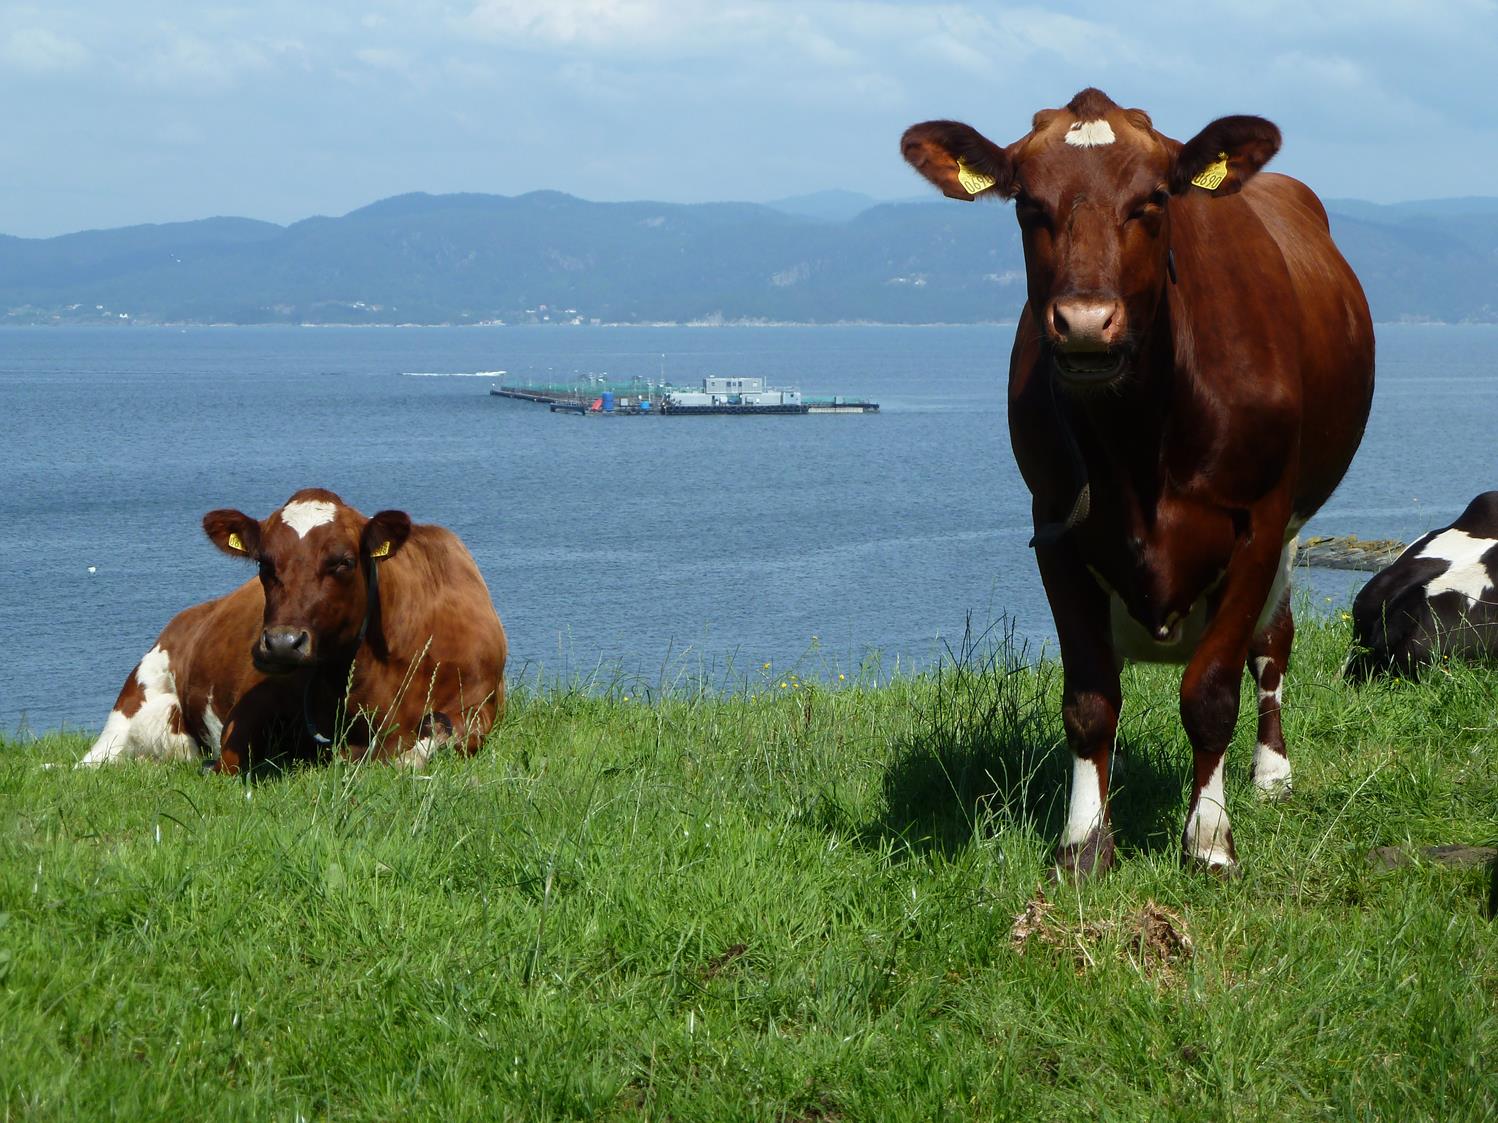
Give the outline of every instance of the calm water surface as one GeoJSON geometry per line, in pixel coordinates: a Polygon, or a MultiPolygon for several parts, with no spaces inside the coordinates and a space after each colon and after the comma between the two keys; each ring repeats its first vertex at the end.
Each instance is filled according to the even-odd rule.
{"type": "MultiPolygon", "coordinates": [[[[1005,618],[1037,646],[1049,642],[1051,625],[1029,549],[1028,499],[1008,452],[1002,389],[1012,328],[515,328],[483,329],[0,329],[0,730],[98,727],[126,674],[175,610],[233,588],[250,570],[218,553],[198,530],[203,511],[233,505],[262,518],[301,486],[328,486],[367,513],[390,506],[455,529],[475,553],[508,629],[516,673],[663,675],[779,672],[850,673],[874,658],[885,671],[930,665],[973,619],[980,627],[1005,618]],[[487,396],[489,370],[566,379],[583,372],[659,377],[688,384],[711,372],[757,375],[813,393],[867,396],[883,403],[881,415],[762,418],[575,418],[487,396]]],[[[1366,441],[1348,479],[1307,531],[1410,538],[1453,517],[1474,493],[1498,486],[1498,327],[1381,327],[1378,393],[1366,441]]],[[[1311,573],[1315,604],[1344,605],[1363,575],[1311,573]]]]}

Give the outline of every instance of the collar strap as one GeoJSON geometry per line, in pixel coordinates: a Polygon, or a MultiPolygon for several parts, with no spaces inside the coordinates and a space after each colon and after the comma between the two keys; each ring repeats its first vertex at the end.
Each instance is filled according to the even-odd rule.
{"type": "Polygon", "coordinates": [[[1054,373],[1047,372],[1054,414],[1061,433],[1070,471],[1077,492],[1069,513],[1062,521],[1054,521],[1038,525],[1028,544],[1031,549],[1055,545],[1069,532],[1087,520],[1091,508],[1090,481],[1086,461],[1064,403],[1058,396],[1054,373]]]}

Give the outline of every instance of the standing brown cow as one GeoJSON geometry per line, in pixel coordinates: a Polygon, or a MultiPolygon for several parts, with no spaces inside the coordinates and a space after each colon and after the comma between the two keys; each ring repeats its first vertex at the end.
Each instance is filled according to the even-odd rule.
{"type": "Polygon", "coordinates": [[[1374,342],[1368,306],[1356,278],[1333,244],[1324,210],[1311,190],[1288,176],[1255,173],[1279,150],[1279,131],[1264,118],[1220,118],[1184,144],[1156,132],[1148,115],[1088,88],[1062,109],[1038,112],[1028,135],[1003,148],[963,124],[940,120],[913,126],[902,137],[904,158],[950,198],[1013,198],[1024,244],[1029,294],[1010,358],[1009,417],[1012,446],[1033,500],[1037,558],[1056,626],[1064,669],[1063,721],[1075,760],[1069,814],[1056,862],[1079,874],[1108,868],[1115,857],[1106,796],[1121,704],[1120,669],[1123,658],[1186,664],[1180,692],[1182,721],[1194,751],[1194,780],[1182,843],[1186,860],[1233,873],[1237,860],[1223,794],[1223,762],[1239,709],[1239,683],[1250,660],[1258,687],[1259,727],[1253,780],[1264,793],[1287,789],[1291,777],[1280,722],[1280,695],[1294,635],[1287,583],[1297,532],[1339,484],[1360,442],[1372,397],[1374,342]]]}
{"type": "Polygon", "coordinates": [[[444,743],[473,753],[503,709],[506,637],[478,568],[458,537],[440,526],[414,525],[403,511],[383,511],[368,519],[328,490],[305,488],[262,522],[234,510],[211,511],[202,521],[207,536],[225,553],[257,562],[260,574],[227,595],[178,613],[128,678],[103,731],[82,764],[98,764],[123,758],[194,759],[206,751],[219,771],[235,773],[253,757],[279,753],[312,758],[335,742],[351,753],[420,766],[444,743]]]}

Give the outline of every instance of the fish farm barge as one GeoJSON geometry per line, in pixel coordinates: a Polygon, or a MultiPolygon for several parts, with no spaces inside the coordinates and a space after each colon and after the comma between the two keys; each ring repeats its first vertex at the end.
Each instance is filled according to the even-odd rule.
{"type": "Polygon", "coordinates": [[[803,397],[799,389],[765,387],[764,378],[711,376],[703,378],[701,388],[688,389],[655,382],[605,382],[594,380],[573,384],[512,383],[492,387],[490,395],[549,406],[551,412],[598,416],[796,415],[826,413],[878,413],[879,403],[840,397],[824,398],[803,397]]]}

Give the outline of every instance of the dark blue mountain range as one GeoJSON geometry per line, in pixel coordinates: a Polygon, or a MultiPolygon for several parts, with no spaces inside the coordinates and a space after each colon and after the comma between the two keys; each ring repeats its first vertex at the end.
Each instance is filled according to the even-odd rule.
{"type": "MultiPolygon", "coordinates": [[[[85,232],[44,239],[0,237],[0,316],[8,323],[94,322],[365,323],[800,321],[970,322],[1015,319],[1025,298],[1017,227],[1006,205],[933,202],[876,203],[853,192],[834,192],[761,204],[597,203],[546,190],[521,196],[409,194],[382,200],[338,218],[316,217],[286,226],[233,217],[85,232]]],[[[1476,198],[1384,205],[1344,199],[1330,202],[1337,241],[1360,274],[1378,320],[1498,321],[1498,199],[1476,198]]]]}

